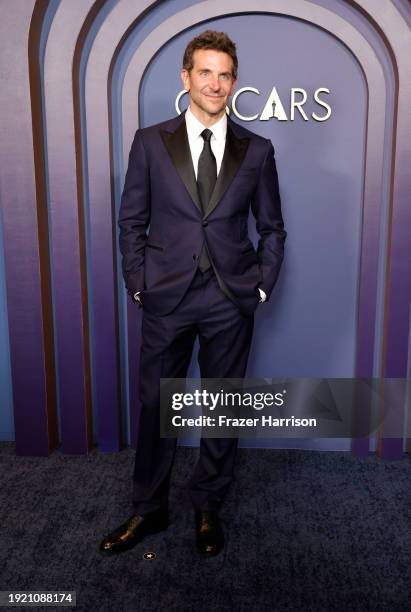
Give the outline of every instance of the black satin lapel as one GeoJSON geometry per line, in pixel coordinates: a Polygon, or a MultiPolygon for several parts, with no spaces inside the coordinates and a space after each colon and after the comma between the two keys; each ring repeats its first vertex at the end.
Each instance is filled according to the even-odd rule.
{"type": "Polygon", "coordinates": [[[187,134],[185,121],[183,120],[175,132],[171,133],[164,131],[160,132],[163,141],[172,160],[179,175],[192,199],[201,212],[201,206],[198,193],[197,186],[187,134]]]}
{"type": "Polygon", "coordinates": [[[212,195],[204,217],[207,217],[217,205],[233,180],[244,158],[248,148],[249,142],[249,138],[240,139],[236,137],[229,124],[227,126],[226,143],[222,163],[212,195]]]}

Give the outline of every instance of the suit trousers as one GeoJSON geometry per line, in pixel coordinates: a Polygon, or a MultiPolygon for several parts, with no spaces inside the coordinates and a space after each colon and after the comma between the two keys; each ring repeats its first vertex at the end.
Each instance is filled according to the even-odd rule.
{"type": "MultiPolygon", "coordinates": [[[[162,508],[167,510],[170,477],[176,449],[176,438],[160,438],[160,378],[186,378],[196,337],[200,340],[198,359],[201,378],[243,378],[245,375],[253,331],[254,315],[244,315],[234,303],[226,297],[220,288],[212,268],[203,273],[198,269],[186,293],[176,308],[167,316],[157,316],[143,309],[141,354],[140,359],[140,392],[141,408],[133,480],[133,505],[139,514],[144,515],[162,508]]],[[[196,509],[218,511],[233,477],[234,462],[238,443],[238,438],[201,438],[199,457],[189,483],[189,492],[192,503],[196,509]]]]}

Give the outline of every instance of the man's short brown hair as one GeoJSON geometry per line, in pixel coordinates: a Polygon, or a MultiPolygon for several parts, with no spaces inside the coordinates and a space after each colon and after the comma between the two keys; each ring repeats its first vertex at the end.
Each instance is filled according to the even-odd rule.
{"type": "Polygon", "coordinates": [[[233,78],[237,79],[238,61],[236,51],[236,46],[226,33],[212,30],[206,30],[190,41],[185,50],[183,60],[183,68],[190,72],[193,67],[193,55],[196,50],[205,49],[209,49],[227,53],[232,58],[233,64],[233,78]]]}

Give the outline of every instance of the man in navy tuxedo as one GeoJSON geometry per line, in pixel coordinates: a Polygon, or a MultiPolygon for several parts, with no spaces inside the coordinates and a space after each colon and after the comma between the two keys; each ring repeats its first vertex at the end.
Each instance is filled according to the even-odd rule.
{"type": "MultiPolygon", "coordinates": [[[[282,264],[285,236],[272,143],[237,124],[226,115],[226,106],[236,82],[238,64],[235,45],[226,34],[209,30],[194,38],[185,49],[181,77],[190,97],[188,110],[180,116],[136,132],[131,149],[119,215],[120,243],[124,280],[131,299],[143,309],[140,369],[140,395],[142,407],[133,481],[134,514],[101,542],[101,553],[116,553],[134,546],[144,535],[166,529],[168,525],[168,493],[170,476],[177,440],[160,437],[159,412],[160,378],[185,378],[195,341],[199,337],[199,364],[202,378],[241,378],[245,376],[253,329],[254,313],[259,303],[269,299],[282,264]],[[260,238],[256,251],[247,234],[250,204],[260,238]]],[[[223,548],[224,538],[218,513],[231,480],[238,440],[202,438],[198,462],[190,481],[189,491],[194,510],[197,548],[206,555],[215,555],[223,548]]]]}

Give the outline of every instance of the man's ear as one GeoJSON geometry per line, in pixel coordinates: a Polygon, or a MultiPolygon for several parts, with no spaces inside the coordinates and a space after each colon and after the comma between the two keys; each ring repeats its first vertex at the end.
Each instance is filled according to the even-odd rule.
{"type": "Polygon", "coordinates": [[[190,88],[189,83],[189,73],[186,68],[182,68],[181,73],[181,77],[184,89],[186,89],[188,92],[190,88]]]}

